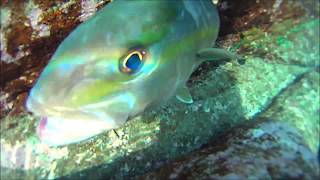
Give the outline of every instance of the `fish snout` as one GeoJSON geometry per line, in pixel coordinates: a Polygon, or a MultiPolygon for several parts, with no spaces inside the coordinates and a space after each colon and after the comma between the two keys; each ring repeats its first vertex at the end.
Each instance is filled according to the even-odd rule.
{"type": "Polygon", "coordinates": [[[42,73],[40,77],[35,84],[31,90],[30,90],[28,98],[26,102],[26,108],[30,111],[36,114],[44,114],[47,109],[55,110],[51,107],[66,107],[67,102],[70,98],[70,93],[73,88],[83,80],[83,71],[81,67],[75,68],[77,67],[70,67],[65,65],[61,65],[53,70],[53,67],[47,67],[42,73]]]}
{"type": "Polygon", "coordinates": [[[35,98],[32,94],[32,89],[31,92],[30,92],[25,105],[27,110],[33,113],[38,115],[43,114],[44,114],[44,109],[42,103],[38,100],[40,99],[35,98]]]}
{"type": "MultiPolygon", "coordinates": [[[[61,112],[61,108],[60,108],[63,101],[62,102],[57,99],[54,98],[54,95],[52,95],[52,98],[47,98],[43,96],[44,95],[38,93],[34,93],[35,90],[32,89],[26,101],[25,106],[28,111],[34,113],[35,115],[42,116],[46,116],[59,113],[60,110],[61,112]]],[[[63,110],[66,111],[66,108],[63,110]]]]}
{"type": "MultiPolygon", "coordinates": [[[[71,98],[68,92],[62,92],[58,90],[54,91],[55,90],[49,90],[43,89],[39,90],[36,86],[35,88],[31,90],[28,97],[26,102],[26,106],[27,110],[34,113],[38,115],[46,114],[46,115],[54,113],[55,114],[59,112],[66,111],[71,111],[77,107],[70,106],[69,104],[71,98]]],[[[52,89],[56,89],[53,86],[52,89]]],[[[87,95],[82,95],[85,96],[87,95]]]]}

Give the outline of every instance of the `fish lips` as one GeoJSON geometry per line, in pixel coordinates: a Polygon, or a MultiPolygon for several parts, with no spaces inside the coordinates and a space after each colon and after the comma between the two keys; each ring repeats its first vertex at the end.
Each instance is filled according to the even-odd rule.
{"type": "Polygon", "coordinates": [[[124,95],[118,97],[94,104],[87,105],[73,111],[60,112],[56,115],[42,115],[37,131],[40,138],[42,142],[51,146],[57,146],[69,144],[78,142],[89,138],[99,134],[104,131],[117,128],[124,124],[128,119],[132,113],[133,106],[135,101],[134,96],[122,96],[124,95]]]}
{"type": "Polygon", "coordinates": [[[37,133],[42,143],[52,146],[59,146],[78,142],[99,134],[104,131],[117,128],[124,124],[132,114],[135,114],[136,98],[131,92],[120,92],[116,94],[108,97],[99,102],[90,104],[75,108],[64,105],[62,100],[60,104],[55,104],[45,101],[46,98],[39,98],[42,96],[35,96],[35,94],[30,95],[26,103],[26,108],[37,116],[41,117],[39,125],[37,129],[37,133]]]}
{"type": "MultiPolygon", "coordinates": [[[[56,117],[50,116],[48,117],[42,117],[39,124],[37,131],[39,137],[42,143],[46,144],[50,146],[59,146],[79,142],[87,139],[101,133],[106,130],[113,129],[118,127],[113,117],[107,117],[103,120],[99,119],[79,119],[81,118],[75,119],[66,119],[62,117],[56,117]]],[[[122,118],[127,119],[128,115],[123,114],[122,118]]],[[[120,119],[120,116],[116,117],[120,119]]]]}

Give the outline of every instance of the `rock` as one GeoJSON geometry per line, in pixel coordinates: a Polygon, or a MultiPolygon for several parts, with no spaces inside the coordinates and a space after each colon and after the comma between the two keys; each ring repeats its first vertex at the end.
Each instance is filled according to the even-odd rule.
{"type": "Polygon", "coordinates": [[[284,178],[291,179],[319,179],[319,165],[313,152],[306,146],[304,138],[300,135],[300,131],[284,122],[280,122],[276,119],[268,119],[260,118],[245,124],[234,128],[230,131],[209,144],[203,149],[190,154],[187,156],[163,166],[159,170],[139,177],[138,179],[230,179],[280,179],[284,178]]]}
{"type": "Polygon", "coordinates": [[[235,127],[230,131],[216,138],[208,144],[202,147],[202,149],[162,166],[161,168],[155,171],[139,177],[139,179],[192,179],[196,178],[201,179],[279,179],[283,178],[294,179],[320,179],[320,173],[319,164],[316,153],[319,149],[319,111],[320,107],[319,98],[319,69],[315,68],[303,74],[294,81],[286,88],[281,91],[272,101],[267,109],[252,121],[248,123],[235,127]]]}
{"type": "Polygon", "coordinates": [[[280,94],[274,99],[271,106],[266,111],[261,114],[262,117],[271,118],[275,118],[281,121],[289,123],[295,127],[300,130],[300,134],[305,140],[305,141],[314,153],[317,153],[319,147],[320,131],[320,125],[319,114],[320,106],[319,93],[320,95],[319,84],[320,80],[319,75],[319,70],[320,69],[316,68],[307,73],[302,75],[294,82],[289,86],[280,94]]]}
{"type": "MultiPolygon", "coordinates": [[[[204,63],[193,75],[188,83],[195,102],[190,105],[182,104],[173,99],[158,109],[146,112],[139,117],[133,119],[117,130],[119,137],[111,130],[86,141],[61,147],[49,147],[40,142],[36,134],[36,129],[39,119],[23,111],[23,98],[61,40],[78,24],[92,14],[92,10],[82,10],[80,2],[73,1],[52,3],[46,1],[17,4],[4,4],[1,8],[7,13],[6,18],[12,19],[12,24],[4,26],[4,39],[0,42],[8,44],[0,51],[12,58],[1,60],[1,76],[4,80],[1,84],[4,90],[0,94],[2,119],[1,124],[1,179],[19,179],[26,178],[30,179],[66,177],[71,179],[84,178],[92,178],[96,179],[115,178],[123,179],[153,171],[158,168],[175,167],[176,163],[166,164],[184,156],[185,160],[178,163],[182,164],[197,155],[197,151],[201,152],[201,146],[206,154],[200,158],[215,157],[218,150],[221,154],[227,154],[228,146],[211,151],[215,144],[234,144],[245,141],[249,144],[239,144],[230,158],[222,161],[229,162],[235,159],[238,152],[244,156],[238,162],[247,161],[261,165],[261,171],[253,176],[258,177],[264,173],[275,178],[297,177],[308,178],[316,177],[315,152],[319,138],[319,126],[314,124],[320,120],[314,115],[319,109],[319,103],[313,101],[309,103],[310,99],[319,99],[319,63],[318,38],[319,31],[313,30],[319,26],[318,11],[313,12],[314,6],[310,6],[311,1],[229,1],[225,0],[220,2],[220,9],[223,21],[222,32],[218,44],[233,51],[238,51],[244,58],[240,60],[228,62],[218,67],[212,63],[204,63]],[[263,157],[282,158],[287,164],[277,164],[263,157]],[[266,154],[263,148],[271,148],[278,147],[271,150],[276,154],[266,154]],[[232,128],[240,128],[240,133],[233,129],[232,134],[224,133],[232,128]],[[226,31],[228,22],[232,24],[232,31],[226,31]],[[257,144],[258,140],[266,143],[266,147],[257,144]],[[285,168],[296,170],[297,174],[289,172],[285,168]],[[248,128],[242,127],[245,123],[253,124],[248,128]],[[257,154],[250,148],[256,145],[257,154]],[[232,14],[238,3],[242,5],[232,14]],[[19,19],[30,26],[18,23],[19,19]],[[276,138],[286,138],[285,142],[276,138]],[[30,51],[26,56],[25,48],[30,51]],[[264,139],[264,135],[273,139],[264,139]],[[260,160],[256,162],[250,156],[260,160]],[[295,152],[299,152],[296,156],[292,156],[295,152]],[[267,117],[268,121],[260,120],[267,117]],[[288,155],[278,154],[288,152],[288,155]],[[202,147],[206,144],[211,147],[202,147]],[[22,57],[19,52],[24,52],[22,57]],[[81,12],[87,15],[81,16],[81,12]]],[[[231,162],[227,178],[245,177],[253,170],[242,168],[238,172],[231,162]]],[[[217,164],[214,173],[219,177],[223,176],[224,167],[217,164]]],[[[93,5],[87,0],[89,7],[101,7],[106,1],[93,5]]],[[[209,177],[206,173],[202,172],[203,177],[209,177]]],[[[147,177],[153,177],[151,172],[147,177]]]]}

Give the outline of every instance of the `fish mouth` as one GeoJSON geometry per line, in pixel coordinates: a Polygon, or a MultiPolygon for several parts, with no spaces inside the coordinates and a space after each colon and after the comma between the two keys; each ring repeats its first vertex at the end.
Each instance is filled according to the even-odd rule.
{"type": "Polygon", "coordinates": [[[80,110],[68,111],[64,111],[48,116],[42,116],[37,131],[40,138],[42,142],[51,146],[57,146],[69,144],[74,143],[88,139],[96,135],[108,130],[115,129],[119,127],[126,122],[129,117],[130,108],[126,104],[122,104],[121,108],[117,107],[118,110],[116,112],[114,107],[108,107],[109,111],[104,110],[97,107],[92,109],[91,108],[87,108],[80,110]]]}
{"type": "MultiPolygon", "coordinates": [[[[68,119],[61,117],[50,116],[46,116],[41,118],[37,131],[39,137],[42,143],[44,143],[50,146],[59,146],[79,142],[90,138],[107,130],[113,129],[117,127],[115,121],[111,116],[103,120],[99,119],[94,119],[92,118],[89,120],[85,118],[81,119],[82,118],[68,119]]],[[[124,114],[123,118],[128,118],[124,114]]]]}
{"type": "Polygon", "coordinates": [[[39,137],[42,142],[51,146],[59,146],[78,142],[94,136],[104,131],[117,128],[125,123],[131,115],[136,100],[134,96],[128,93],[124,93],[122,94],[97,103],[90,104],[76,108],[61,106],[53,106],[45,105],[45,103],[41,103],[32,97],[31,96],[27,103],[27,109],[36,115],[41,117],[41,119],[37,131],[39,137]]]}

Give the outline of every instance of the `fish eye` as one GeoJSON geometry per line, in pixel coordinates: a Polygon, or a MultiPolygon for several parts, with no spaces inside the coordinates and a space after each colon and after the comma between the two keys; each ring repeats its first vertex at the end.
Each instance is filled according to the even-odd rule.
{"type": "Polygon", "coordinates": [[[139,71],[143,65],[144,61],[145,61],[145,57],[146,53],[144,50],[135,50],[126,55],[125,57],[120,64],[120,68],[121,72],[129,74],[133,74],[139,71]]]}

